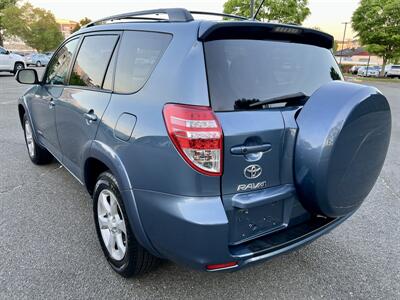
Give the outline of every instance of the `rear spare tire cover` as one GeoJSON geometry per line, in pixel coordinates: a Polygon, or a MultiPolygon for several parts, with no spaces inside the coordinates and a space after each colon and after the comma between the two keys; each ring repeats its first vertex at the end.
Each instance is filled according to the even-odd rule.
{"type": "Polygon", "coordinates": [[[391,116],[389,104],[386,99],[376,88],[339,81],[334,81],[323,86],[313,93],[298,115],[297,120],[299,129],[296,142],[294,162],[295,180],[300,199],[304,207],[314,214],[320,214],[330,217],[337,217],[346,215],[356,210],[371,190],[378,177],[384,162],[389,144],[391,131],[391,116]]]}

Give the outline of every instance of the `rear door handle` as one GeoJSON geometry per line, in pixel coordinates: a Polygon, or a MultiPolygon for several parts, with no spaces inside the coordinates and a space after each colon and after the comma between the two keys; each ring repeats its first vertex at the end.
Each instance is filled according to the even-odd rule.
{"type": "Polygon", "coordinates": [[[89,122],[93,122],[97,121],[98,118],[96,114],[95,114],[93,109],[90,110],[86,113],[84,113],[84,118],[88,120],[89,122]]]}
{"type": "Polygon", "coordinates": [[[266,152],[272,149],[272,147],[270,143],[266,143],[264,144],[257,145],[253,145],[245,146],[247,145],[236,146],[231,148],[231,153],[235,155],[244,155],[252,153],[266,152]]]}

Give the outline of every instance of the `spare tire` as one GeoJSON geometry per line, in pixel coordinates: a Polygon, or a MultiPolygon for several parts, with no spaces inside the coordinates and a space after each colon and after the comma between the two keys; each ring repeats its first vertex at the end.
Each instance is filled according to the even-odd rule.
{"type": "Polygon", "coordinates": [[[295,148],[294,167],[296,185],[300,200],[305,208],[313,214],[320,214],[330,217],[336,217],[343,216],[355,211],[359,207],[374,185],[382,168],[389,145],[391,130],[391,116],[389,104],[386,99],[376,88],[339,81],[334,81],[323,86],[313,93],[297,116],[298,132],[295,148]]]}

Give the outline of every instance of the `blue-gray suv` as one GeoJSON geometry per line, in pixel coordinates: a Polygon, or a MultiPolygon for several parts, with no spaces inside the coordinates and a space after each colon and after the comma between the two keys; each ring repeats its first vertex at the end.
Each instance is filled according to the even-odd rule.
{"type": "Polygon", "coordinates": [[[265,23],[224,14],[225,21],[194,20],[192,15],[205,13],[188,11],[184,9],[161,9],[113,16],[91,23],[67,39],[54,54],[41,80],[33,69],[20,70],[16,78],[21,83],[34,85],[19,99],[18,109],[30,159],[36,164],[44,164],[56,159],[92,194],[95,226],[104,254],[115,271],[127,277],[145,272],[156,266],[162,258],[205,271],[235,270],[289,251],[312,241],[336,227],[355,212],[373,187],[383,165],[390,140],[391,124],[390,107],[385,97],[375,88],[345,82],[331,51],[334,38],[322,32],[293,25],[265,23]]]}

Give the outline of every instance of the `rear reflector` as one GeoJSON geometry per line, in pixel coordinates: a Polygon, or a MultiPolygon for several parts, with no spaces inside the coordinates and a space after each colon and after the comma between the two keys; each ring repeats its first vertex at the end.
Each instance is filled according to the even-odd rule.
{"type": "Polygon", "coordinates": [[[220,176],[222,173],[222,154],[223,136],[221,127],[215,115],[210,107],[201,106],[170,104],[166,104],[163,111],[165,123],[170,138],[178,151],[190,166],[202,174],[213,176],[220,176]]]}
{"type": "Polygon", "coordinates": [[[216,270],[229,268],[237,266],[237,262],[227,262],[229,263],[215,264],[211,265],[207,265],[206,268],[208,270],[216,270]]]}

